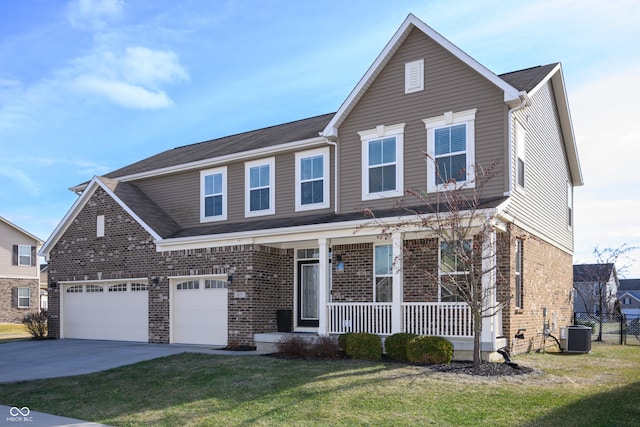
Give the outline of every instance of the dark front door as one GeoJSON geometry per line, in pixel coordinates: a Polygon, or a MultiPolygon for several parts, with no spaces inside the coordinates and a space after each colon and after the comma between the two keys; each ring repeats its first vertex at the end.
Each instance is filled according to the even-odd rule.
{"type": "Polygon", "coordinates": [[[319,264],[317,260],[298,261],[298,277],[297,326],[302,327],[318,327],[318,312],[319,314],[318,300],[319,264]]]}

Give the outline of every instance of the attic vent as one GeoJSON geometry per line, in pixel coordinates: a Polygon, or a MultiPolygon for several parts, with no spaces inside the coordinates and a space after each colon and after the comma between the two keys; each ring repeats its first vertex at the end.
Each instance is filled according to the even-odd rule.
{"type": "Polygon", "coordinates": [[[406,94],[424,90],[424,58],[416,61],[410,62],[405,64],[405,92],[406,94]]]}

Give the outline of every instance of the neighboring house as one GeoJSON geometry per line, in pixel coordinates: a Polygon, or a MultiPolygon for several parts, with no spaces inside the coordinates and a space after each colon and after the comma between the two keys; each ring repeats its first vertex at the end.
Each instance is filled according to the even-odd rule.
{"type": "Polygon", "coordinates": [[[0,216],[0,323],[21,323],[25,315],[39,310],[39,268],[37,252],[43,243],[41,240],[0,216]]]}
{"type": "Polygon", "coordinates": [[[40,288],[39,292],[40,296],[40,309],[46,311],[48,310],[48,264],[40,264],[40,288]]]}
{"type": "Polygon", "coordinates": [[[598,263],[594,264],[573,265],[573,278],[575,294],[574,301],[574,310],[578,315],[588,313],[594,315],[614,313],[617,297],[617,292],[619,285],[616,269],[614,263],[598,263]]]}
{"type": "Polygon", "coordinates": [[[62,338],[87,338],[215,345],[259,344],[273,340],[279,309],[285,320],[280,329],[324,335],[366,330],[383,336],[402,331],[446,336],[454,345],[458,359],[472,348],[472,328],[466,304],[447,300],[438,281],[428,282],[409,265],[401,266],[402,248],[425,247],[421,260],[437,277],[448,273],[440,267],[440,245],[437,237],[410,230],[380,240],[380,229],[359,227],[372,221],[361,214],[363,207],[375,210],[377,217],[394,222],[404,213],[393,208],[406,189],[424,190],[433,196],[442,190],[440,178],[424,159],[424,150],[461,173],[457,182],[471,181],[473,165],[496,164],[496,176],[485,189],[482,212],[496,219],[492,237],[507,241],[507,249],[487,260],[504,273],[492,300],[503,304],[500,312],[483,320],[482,350],[490,352],[508,345],[515,353],[542,346],[543,307],[554,328],[572,323],[573,186],[583,185],[560,63],[534,67],[497,76],[418,19],[410,14],[337,112],[172,149],[137,162],[72,188],[79,196],[41,251],[49,263],[50,334],[62,338]],[[513,339],[519,329],[526,329],[526,339],[513,339]]]}
{"type": "Polygon", "coordinates": [[[619,286],[617,292],[618,301],[620,302],[621,311],[628,316],[636,317],[640,317],[640,279],[619,279],[619,286]]]}

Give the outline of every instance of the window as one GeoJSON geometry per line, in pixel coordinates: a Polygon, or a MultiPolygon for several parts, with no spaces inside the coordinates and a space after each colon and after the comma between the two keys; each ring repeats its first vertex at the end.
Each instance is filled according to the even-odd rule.
{"type": "Polygon", "coordinates": [[[375,278],[374,289],[374,302],[392,302],[392,279],[393,257],[392,245],[374,246],[374,273],[375,278]]]}
{"type": "Polygon", "coordinates": [[[188,281],[182,282],[177,284],[177,290],[196,290],[200,288],[199,280],[190,280],[192,281],[188,281]]]}
{"type": "Polygon", "coordinates": [[[424,58],[416,61],[410,62],[405,64],[405,94],[407,94],[424,90],[424,58]]]}
{"type": "Polygon", "coordinates": [[[215,279],[211,280],[207,279],[206,281],[205,279],[205,289],[224,289],[228,287],[228,282],[225,280],[215,279]]]}
{"type": "Polygon", "coordinates": [[[82,293],[83,291],[83,285],[72,285],[74,286],[70,286],[66,289],[66,293],[82,293]]]}
{"type": "Polygon", "coordinates": [[[464,297],[460,295],[461,288],[465,286],[465,276],[468,272],[469,258],[472,248],[472,241],[468,240],[450,242],[442,241],[440,245],[440,266],[439,270],[440,280],[440,302],[452,302],[465,301],[464,297]]]}
{"type": "Polygon", "coordinates": [[[105,216],[103,215],[98,215],[96,218],[96,237],[104,237],[105,235],[105,216]]]}
{"type": "Polygon", "coordinates": [[[329,148],[309,151],[295,154],[296,164],[296,190],[295,194],[296,200],[296,211],[324,208],[330,207],[329,200],[329,148]]]}
{"type": "Polygon", "coordinates": [[[26,287],[21,287],[19,288],[18,289],[18,308],[29,308],[30,306],[30,288],[26,287]]]}
{"type": "Polygon", "coordinates": [[[127,284],[125,283],[119,283],[121,284],[110,285],[108,289],[108,292],[126,292],[127,290],[127,284]]]}
{"type": "Polygon", "coordinates": [[[476,109],[456,113],[448,112],[441,116],[422,120],[427,130],[427,151],[430,158],[427,167],[428,174],[427,181],[427,189],[431,192],[444,190],[445,184],[455,182],[458,187],[464,185],[469,188],[474,187],[473,170],[475,159],[474,155],[475,135],[474,129],[476,109]]]}
{"type": "Polygon", "coordinates": [[[31,254],[32,251],[31,246],[23,245],[18,245],[18,265],[21,266],[30,266],[32,265],[31,254]]]}
{"type": "Polygon", "coordinates": [[[402,196],[404,191],[403,178],[403,136],[405,123],[389,126],[379,125],[375,129],[359,132],[362,143],[362,200],[370,200],[380,198],[402,196]]]}
{"type": "Polygon", "coordinates": [[[87,284],[86,287],[86,292],[89,293],[104,292],[104,291],[103,287],[99,285],[87,284]]]}
{"type": "Polygon", "coordinates": [[[572,219],[573,195],[573,188],[570,182],[567,182],[567,225],[569,228],[572,227],[572,223],[573,223],[572,219]]]}
{"type": "Polygon", "coordinates": [[[273,214],[275,213],[275,178],[274,174],[275,162],[275,158],[254,161],[245,163],[245,180],[246,184],[245,213],[246,217],[273,214]]]}
{"type": "Polygon", "coordinates": [[[515,267],[515,308],[519,309],[523,308],[523,279],[522,275],[523,267],[523,239],[516,239],[515,267]]]}
{"type": "Polygon", "coordinates": [[[131,286],[131,291],[144,291],[148,290],[148,284],[144,283],[132,283],[131,286]]]}
{"type": "Polygon", "coordinates": [[[227,203],[226,196],[227,192],[226,173],[226,166],[219,168],[201,171],[201,222],[223,220],[227,220],[227,203]]]}
{"type": "Polygon", "coordinates": [[[516,134],[517,156],[516,176],[517,180],[517,185],[522,188],[526,187],[525,186],[525,156],[526,138],[526,134],[524,128],[518,123],[516,126],[516,134]]]}

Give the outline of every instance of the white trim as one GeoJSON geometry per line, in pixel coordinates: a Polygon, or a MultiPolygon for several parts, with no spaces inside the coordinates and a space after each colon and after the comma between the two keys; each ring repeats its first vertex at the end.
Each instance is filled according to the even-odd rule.
{"type": "Polygon", "coordinates": [[[526,180],[527,175],[526,170],[527,170],[526,163],[526,131],[523,125],[517,120],[515,121],[516,133],[516,166],[515,170],[516,184],[516,190],[524,191],[526,187],[526,180]],[[519,162],[521,159],[524,165],[523,171],[524,173],[523,179],[523,183],[524,184],[520,185],[520,175],[519,162]]]}
{"type": "Polygon", "coordinates": [[[358,132],[361,138],[362,172],[361,170],[362,191],[361,196],[363,200],[373,200],[392,197],[401,197],[404,193],[404,162],[403,160],[404,146],[403,142],[405,123],[402,123],[388,126],[380,125],[373,129],[358,132]],[[391,137],[395,137],[395,152],[396,186],[395,190],[369,193],[369,146],[371,142],[391,137]]]}
{"type": "Polygon", "coordinates": [[[33,260],[32,259],[32,249],[31,249],[33,245],[29,245],[19,244],[17,246],[17,266],[28,267],[32,267],[33,260]],[[28,256],[29,260],[27,264],[21,263],[21,257],[26,257],[27,255],[21,255],[21,248],[26,248],[28,249],[28,256]]]}
{"type": "Polygon", "coordinates": [[[317,209],[329,208],[331,196],[330,193],[330,151],[329,147],[325,147],[316,149],[295,153],[295,211],[305,211],[317,209]],[[323,160],[323,202],[303,205],[302,202],[302,195],[301,186],[302,182],[301,177],[301,160],[317,156],[322,156],[323,160]]]}
{"type": "Polygon", "coordinates": [[[227,167],[225,166],[209,169],[200,171],[200,222],[207,222],[222,221],[227,219],[227,167]],[[205,197],[218,196],[218,195],[222,197],[222,211],[220,215],[205,216],[205,197]],[[222,190],[221,194],[213,194],[209,195],[205,194],[205,178],[208,176],[215,175],[220,173],[222,182],[221,184],[222,190]]]}
{"type": "Polygon", "coordinates": [[[427,192],[434,192],[442,191],[450,187],[449,185],[436,183],[435,175],[436,171],[435,162],[435,130],[462,124],[466,124],[466,181],[456,182],[456,187],[475,188],[474,174],[475,160],[475,119],[477,108],[454,113],[450,111],[439,116],[423,119],[427,133],[427,153],[431,157],[427,159],[427,192]]]}
{"type": "Polygon", "coordinates": [[[245,217],[254,217],[275,214],[276,209],[275,206],[275,157],[268,158],[245,162],[245,217]],[[252,211],[250,209],[250,195],[252,189],[250,187],[250,172],[252,168],[263,166],[269,166],[269,185],[260,187],[255,189],[260,189],[269,188],[269,208],[260,210],[252,211]]]}
{"type": "Polygon", "coordinates": [[[384,242],[384,243],[373,244],[373,254],[372,252],[373,260],[372,264],[373,268],[373,301],[371,302],[378,303],[386,303],[393,302],[393,290],[394,270],[393,266],[394,262],[393,256],[394,252],[394,247],[393,242],[384,242]],[[391,257],[391,263],[389,267],[389,272],[385,274],[377,274],[376,257],[376,248],[386,247],[389,249],[391,257]],[[391,301],[378,301],[377,288],[377,278],[386,278],[390,279],[391,293],[391,301]]]}
{"type": "Polygon", "coordinates": [[[352,91],[323,131],[322,135],[328,137],[338,137],[338,127],[364,93],[371,83],[384,67],[390,58],[397,50],[413,28],[417,28],[441,46],[503,91],[503,101],[508,103],[518,100],[520,94],[518,90],[503,80],[467,54],[412,14],[409,14],[405,20],[352,91]]]}
{"type": "Polygon", "coordinates": [[[420,59],[412,62],[405,63],[405,94],[408,94],[425,90],[424,89],[424,59],[420,59]]]}
{"type": "Polygon", "coordinates": [[[105,235],[105,215],[97,215],[96,220],[96,236],[97,238],[104,237],[105,235]]]}

